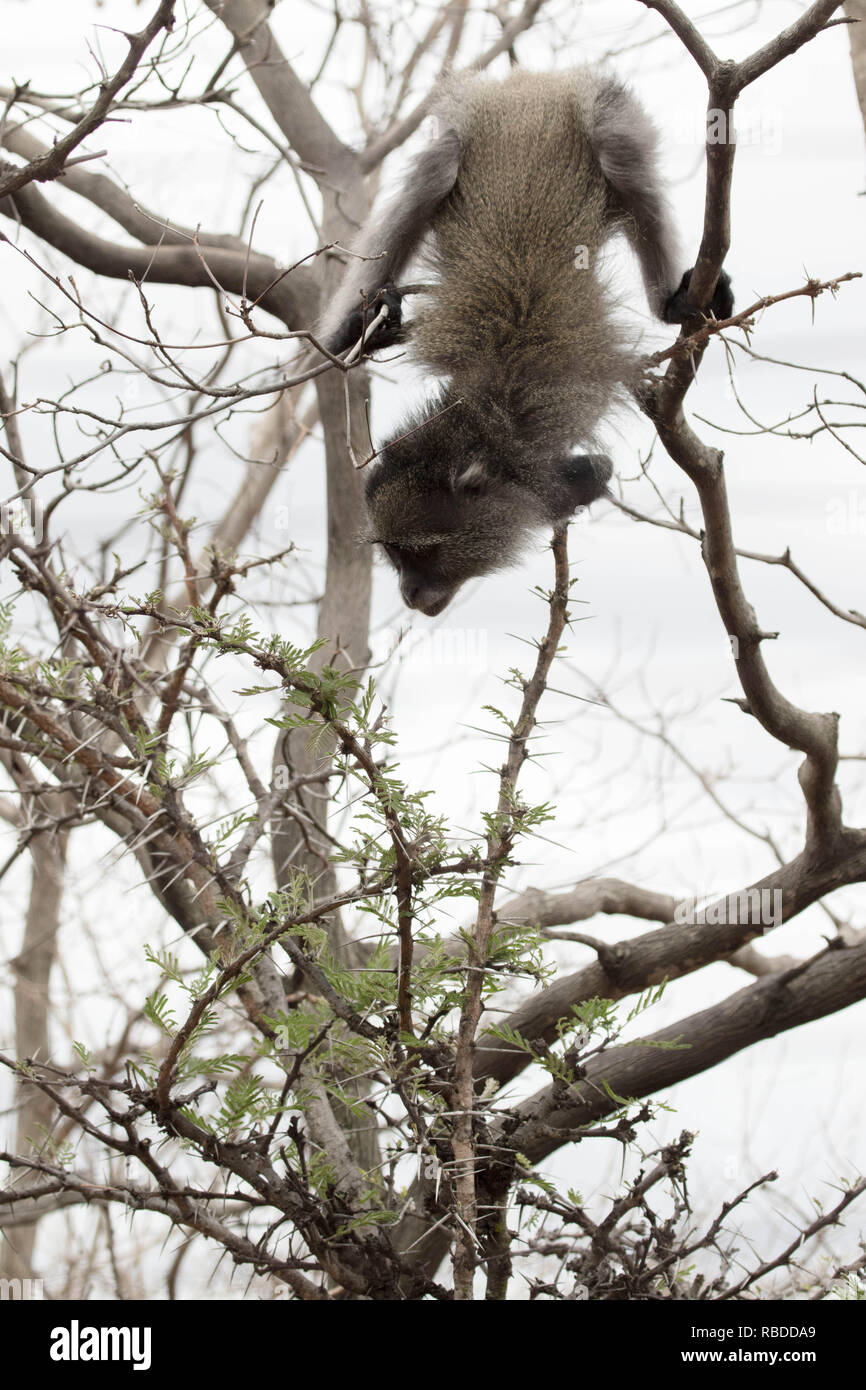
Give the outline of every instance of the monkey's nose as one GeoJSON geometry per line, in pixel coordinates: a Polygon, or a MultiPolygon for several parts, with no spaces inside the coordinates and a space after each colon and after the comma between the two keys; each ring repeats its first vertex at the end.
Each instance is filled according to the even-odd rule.
{"type": "Polygon", "coordinates": [[[418,598],[414,606],[422,612],[425,616],[432,617],[438,616],[449,604],[453,595],[450,591],[431,594],[427,593],[418,598]]]}
{"type": "Polygon", "coordinates": [[[404,574],[400,582],[401,596],[407,607],[418,610],[426,616],[433,617],[441,613],[451,600],[454,594],[454,589],[424,583],[423,577],[417,578],[404,574]]]}

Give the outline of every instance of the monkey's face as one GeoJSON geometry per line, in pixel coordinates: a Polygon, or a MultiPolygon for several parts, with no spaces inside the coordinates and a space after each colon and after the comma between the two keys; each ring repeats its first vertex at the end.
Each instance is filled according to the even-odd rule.
{"type": "Polygon", "coordinates": [[[401,595],[406,605],[432,618],[442,612],[457,592],[460,583],[456,584],[443,573],[443,560],[448,548],[445,540],[433,537],[419,537],[414,544],[399,546],[385,543],[382,548],[386,556],[397,572],[401,595]]]}
{"type": "Polygon", "coordinates": [[[514,561],[524,527],[517,520],[520,500],[508,507],[506,516],[496,516],[497,509],[488,497],[486,508],[479,508],[465,498],[459,501],[446,492],[416,495],[411,501],[423,503],[426,515],[413,518],[415,526],[408,525],[407,509],[401,509],[402,530],[399,539],[382,540],[382,550],[398,575],[401,595],[407,606],[433,618],[445,609],[465,582],[504,566],[514,561]]]}
{"type": "Polygon", "coordinates": [[[430,617],[442,612],[465,581],[511,564],[531,531],[544,524],[543,506],[517,479],[515,448],[503,412],[451,399],[447,390],[421,414],[410,418],[380,451],[380,457],[365,481],[365,494],[369,523],[367,539],[379,544],[398,574],[403,602],[430,617]]]}
{"type": "MultiPolygon", "coordinates": [[[[423,426],[415,438],[411,453],[404,437],[398,447],[388,446],[365,488],[369,523],[368,539],[378,543],[398,574],[401,595],[407,606],[432,617],[442,612],[467,580],[512,564],[531,530],[545,522],[537,502],[524,488],[502,476],[475,437],[471,444],[458,437],[458,448],[430,450],[432,440],[423,426]]],[[[454,445],[455,439],[443,440],[441,434],[437,443],[454,445]]]]}

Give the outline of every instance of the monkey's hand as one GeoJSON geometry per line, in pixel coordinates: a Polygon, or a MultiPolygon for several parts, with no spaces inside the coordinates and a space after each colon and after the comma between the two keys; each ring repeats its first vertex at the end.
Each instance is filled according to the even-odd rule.
{"type": "MultiPolygon", "coordinates": [[[[666,302],[662,316],[665,323],[681,323],[695,313],[694,306],[689,303],[689,289],[693,268],[685,272],[677,289],[666,302]]],[[[709,310],[716,319],[728,319],[733,311],[734,301],[730,277],[723,269],[719,276],[709,310]]]]}
{"type": "Polygon", "coordinates": [[[406,332],[402,320],[402,296],[393,284],[388,281],[364,307],[360,306],[348,315],[328,346],[333,353],[339,355],[355,345],[365,333],[365,353],[387,347],[403,341],[406,332]],[[383,306],[387,311],[386,318],[371,328],[383,306]]]}

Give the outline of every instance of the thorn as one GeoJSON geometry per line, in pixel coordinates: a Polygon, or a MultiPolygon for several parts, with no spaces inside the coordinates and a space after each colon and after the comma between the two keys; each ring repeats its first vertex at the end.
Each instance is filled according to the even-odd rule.
{"type": "Polygon", "coordinates": [[[723,702],[734,704],[745,714],[752,714],[750,706],[747,700],[739,697],[723,697],[723,702]]]}

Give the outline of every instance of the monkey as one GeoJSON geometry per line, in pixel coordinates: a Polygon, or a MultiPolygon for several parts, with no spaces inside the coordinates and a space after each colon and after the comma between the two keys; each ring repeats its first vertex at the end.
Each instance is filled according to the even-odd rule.
{"type": "MultiPolygon", "coordinates": [[[[415,359],[440,381],[435,393],[381,444],[365,482],[366,540],[378,544],[396,570],[404,604],[430,617],[440,614],[467,580],[513,564],[532,535],[555,526],[608,493],[613,464],[596,446],[596,428],[615,400],[637,382],[640,358],[619,325],[596,266],[599,250],[616,231],[624,231],[637,255],[650,308],[664,323],[680,323],[697,310],[689,299],[690,269],[682,273],[678,241],[658,170],[657,132],[635,96],[616,78],[586,67],[555,73],[513,72],[503,80],[468,75],[447,81],[436,105],[440,133],[415,159],[390,205],[364,229],[336,294],[317,330],[318,339],[331,353],[342,353],[368,332],[367,353],[408,341],[415,359]],[[433,279],[408,329],[396,281],[420,246],[433,279]]],[[[718,318],[729,317],[734,306],[729,276],[722,271],[709,309],[718,318]]]]}

